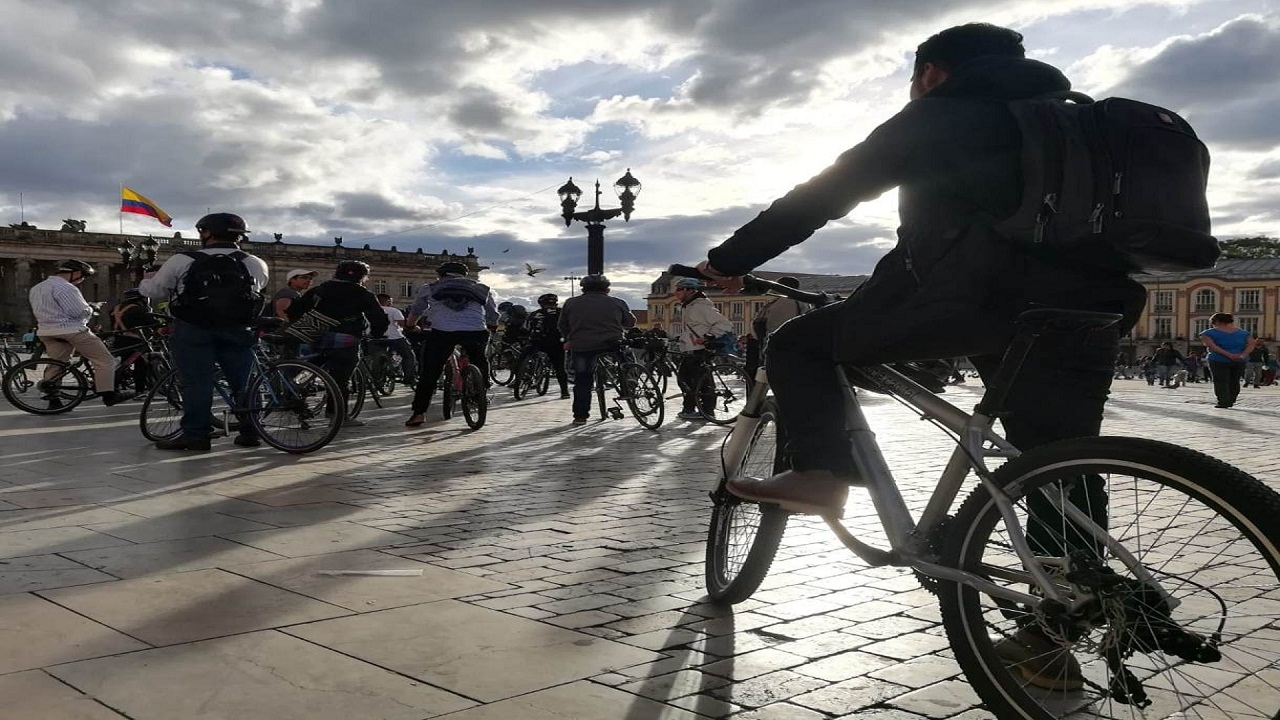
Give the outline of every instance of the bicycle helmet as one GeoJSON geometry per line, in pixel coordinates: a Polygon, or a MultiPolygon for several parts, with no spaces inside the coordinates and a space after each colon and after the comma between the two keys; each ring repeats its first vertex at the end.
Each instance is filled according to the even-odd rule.
{"type": "Polygon", "coordinates": [[[504,312],[508,311],[512,306],[513,308],[513,303],[509,301],[505,301],[498,304],[497,308],[499,312],[504,312]]]}
{"type": "Polygon", "coordinates": [[[449,275],[465,277],[468,273],[468,269],[464,263],[453,261],[443,263],[437,268],[437,272],[440,277],[451,276],[449,275]]]}
{"type": "Polygon", "coordinates": [[[370,274],[371,269],[369,265],[363,261],[353,260],[344,260],[337,265],[334,276],[337,279],[357,282],[370,274]]]}
{"type": "Polygon", "coordinates": [[[207,231],[215,237],[242,236],[249,234],[244,220],[240,216],[229,213],[211,213],[199,219],[196,224],[196,229],[207,231]]]}
{"type": "Polygon", "coordinates": [[[697,278],[685,277],[680,277],[673,285],[674,288],[685,289],[690,289],[697,290],[701,289],[701,284],[697,278]]]}
{"type": "Polygon", "coordinates": [[[57,273],[64,273],[79,272],[86,276],[93,276],[96,272],[92,265],[86,262],[75,259],[68,259],[60,262],[57,268],[57,273]]]}
{"type": "Polygon", "coordinates": [[[138,288],[131,288],[123,292],[120,298],[120,304],[139,302],[147,302],[147,298],[141,292],[138,288]]]}
{"type": "Polygon", "coordinates": [[[544,294],[538,297],[537,302],[539,306],[546,306],[558,304],[558,296],[549,292],[548,294],[544,294]]]}
{"type": "Polygon", "coordinates": [[[580,283],[581,289],[585,291],[601,291],[610,289],[610,282],[606,275],[588,275],[581,278],[580,283]]]}

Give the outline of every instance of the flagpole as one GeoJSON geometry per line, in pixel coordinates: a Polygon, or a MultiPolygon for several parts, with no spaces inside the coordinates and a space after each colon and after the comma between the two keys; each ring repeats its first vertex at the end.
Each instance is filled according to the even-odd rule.
{"type": "MultiPolygon", "coordinates": [[[[123,236],[123,206],[121,203],[119,211],[119,233],[123,236]]],[[[124,190],[123,181],[120,184],[120,197],[123,198],[123,188],[124,190]]]]}

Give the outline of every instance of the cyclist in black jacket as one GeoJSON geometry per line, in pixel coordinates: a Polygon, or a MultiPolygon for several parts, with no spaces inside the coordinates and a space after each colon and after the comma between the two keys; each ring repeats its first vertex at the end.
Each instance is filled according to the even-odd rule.
{"type": "Polygon", "coordinates": [[[564,341],[558,327],[561,310],[558,304],[558,295],[548,293],[540,296],[537,300],[539,309],[529,314],[526,324],[531,344],[522,351],[517,367],[522,368],[526,358],[536,350],[541,350],[549,356],[551,364],[561,391],[560,399],[566,399],[570,397],[565,361],[564,341]]]}

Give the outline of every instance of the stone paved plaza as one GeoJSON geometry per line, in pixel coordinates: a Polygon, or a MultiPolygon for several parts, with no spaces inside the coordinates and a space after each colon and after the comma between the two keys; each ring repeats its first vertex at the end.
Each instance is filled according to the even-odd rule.
{"type": "MultiPolygon", "coordinates": [[[[0,718],[28,720],[344,719],[585,720],[762,720],[986,718],[947,649],[935,604],[906,570],[862,567],[818,522],[793,520],[771,574],[755,597],[729,612],[703,602],[703,541],[723,428],[670,420],[655,434],[626,419],[569,427],[568,403],[548,396],[514,404],[500,387],[486,428],[468,433],[460,417],[407,431],[404,392],[316,455],[298,457],[216,441],[214,453],[168,454],[149,447],[137,429],[137,403],[107,409],[94,402],[63,416],[42,419],[0,406],[0,627],[0,718]],[[332,575],[335,571],[420,570],[421,576],[332,575]]],[[[1105,431],[1171,440],[1224,457],[1270,482],[1277,478],[1280,388],[1246,389],[1236,410],[1216,410],[1207,384],[1169,390],[1121,379],[1116,384],[1105,431]]],[[[945,457],[945,437],[883,396],[863,395],[887,455],[909,497],[918,497],[945,457]]],[[[855,489],[846,516],[868,538],[869,501],[855,489]]],[[[981,390],[971,383],[947,391],[948,399],[970,408],[981,390]]]]}

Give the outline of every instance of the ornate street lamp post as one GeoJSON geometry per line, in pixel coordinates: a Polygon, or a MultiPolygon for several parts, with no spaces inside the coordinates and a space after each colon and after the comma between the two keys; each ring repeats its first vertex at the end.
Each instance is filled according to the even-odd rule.
{"type": "Polygon", "coordinates": [[[634,209],[635,201],[642,187],[640,182],[633,176],[628,168],[626,174],[615,182],[613,187],[620,200],[620,207],[609,209],[601,208],[600,203],[601,190],[599,180],[595,184],[595,203],[593,208],[582,212],[575,212],[582,191],[573,183],[572,178],[557,191],[561,200],[562,214],[567,228],[574,219],[585,223],[588,229],[587,274],[602,274],[604,265],[603,241],[604,221],[622,215],[627,222],[634,209]]]}
{"type": "Polygon", "coordinates": [[[155,262],[157,250],[160,245],[152,236],[148,236],[146,240],[137,245],[125,240],[116,249],[121,256],[123,265],[130,273],[132,280],[132,285],[136,286],[140,283],[143,276],[155,262]]]}

